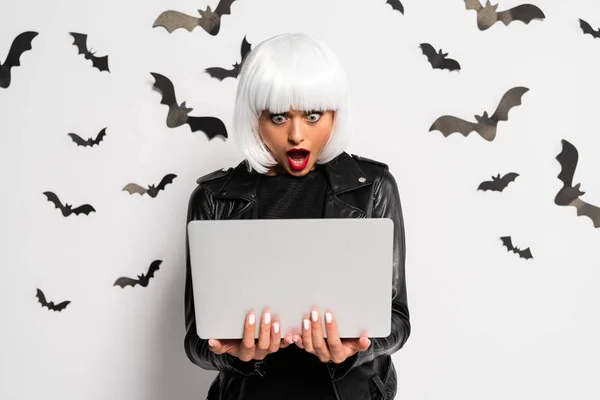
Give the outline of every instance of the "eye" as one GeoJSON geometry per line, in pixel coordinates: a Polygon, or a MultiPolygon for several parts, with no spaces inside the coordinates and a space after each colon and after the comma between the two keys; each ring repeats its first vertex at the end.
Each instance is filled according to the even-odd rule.
{"type": "Polygon", "coordinates": [[[323,113],[319,112],[313,111],[315,112],[311,112],[308,116],[309,121],[312,122],[316,122],[321,118],[322,114],[323,113]]]}
{"type": "Polygon", "coordinates": [[[285,122],[285,116],[281,114],[270,114],[269,118],[270,116],[271,121],[277,124],[281,124],[281,123],[285,122]]]}

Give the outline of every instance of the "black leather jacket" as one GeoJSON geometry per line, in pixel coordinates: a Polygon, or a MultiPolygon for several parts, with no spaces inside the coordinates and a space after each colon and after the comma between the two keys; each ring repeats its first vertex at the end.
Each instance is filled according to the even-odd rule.
{"type": "MultiPolygon", "coordinates": [[[[397,389],[397,378],[391,355],[403,347],[411,332],[405,278],[405,240],[403,219],[397,184],[386,164],[345,153],[323,165],[329,184],[325,200],[325,218],[390,218],[394,221],[393,271],[391,333],[387,338],[371,338],[371,345],[366,351],[355,354],[340,364],[328,363],[331,381],[338,400],[394,399],[397,389]]],[[[198,179],[198,185],[190,196],[187,221],[199,219],[257,219],[256,199],[258,175],[255,171],[248,172],[246,161],[242,161],[237,167],[215,171],[198,179]]],[[[188,252],[187,257],[185,292],[185,308],[186,334],[184,342],[186,354],[193,363],[206,370],[221,371],[209,389],[207,400],[219,399],[224,400],[242,399],[246,376],[264,374],[263,361],[244,362],[229,354],[217,355],[209,350],[207,340],[197,337],[189,256],[188,252]]]]}

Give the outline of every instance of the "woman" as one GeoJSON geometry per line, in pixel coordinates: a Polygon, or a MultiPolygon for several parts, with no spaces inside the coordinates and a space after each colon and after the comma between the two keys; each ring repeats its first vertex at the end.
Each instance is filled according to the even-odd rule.
{"type": "Polygon", "coordinates": [[[189,200],[188,221],[198,219],[317,218],[391,218],[394,223],[393,285],[391,289],[392,303],[392,332],[387,338],[340,339],[335,328],[335,317],[331,309],[322,316],[314,310],[308,310],[302,321],[302,335],[282,337],[277,320],[265,309],[260,316],[250,312],[244,322],[244,337],[240,340],[199,339],[196,330],[189,253],[186,268],[185,309],[186,326],[185,349],[190,361],[204,369],[221,371],[209,389],[208,399],[285,399],[336,400],[393,399],[397,389],[396,373],[390,356],[404,346],[411,331],[405,280],[405,245],[403,219],[397,185],[386,164],[345,153],[350,130],[348,89],[344,71],[334,53],[321,42],[305,34],[283,34],[259,43],[244,59],[240,73],[234,115],[233,136],[246,157],[237,167],[216,171],[200,178],[189,200]],[[327,339],[323,338],[321,318],[326,319],[327,339]],[[255,324],[260,324],[260,335],[255,343],[255,324]]]}

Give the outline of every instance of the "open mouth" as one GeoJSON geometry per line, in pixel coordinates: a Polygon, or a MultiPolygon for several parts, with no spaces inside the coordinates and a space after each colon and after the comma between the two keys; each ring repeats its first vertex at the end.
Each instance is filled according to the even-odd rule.
{"type": "Polygon", "coordinates": [[[290,149],[286,154],[291,168],[297,171],[304,169],[307,166],[310,155],[310,151],[303,149],[290,149]]]}

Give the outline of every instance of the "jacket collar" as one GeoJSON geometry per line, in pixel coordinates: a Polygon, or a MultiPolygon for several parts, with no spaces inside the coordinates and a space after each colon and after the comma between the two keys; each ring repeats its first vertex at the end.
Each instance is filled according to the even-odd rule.
{"type": "MultiPolygon", "coordinates": [[[[373,183],[373,179],[365,174],[356,161],[347,153],[343,152],[331,161],[320,166],[323,168],[332,192],[336,195],[363,187],[373,183]]],[[[253,201],[257,195],[260,174],[255,171],[249,172],[247,161],[244,160],[234,168],[229,177],[220,188],[216,196],[223,199],[244,199],[249,201],[253,201]]]]}

